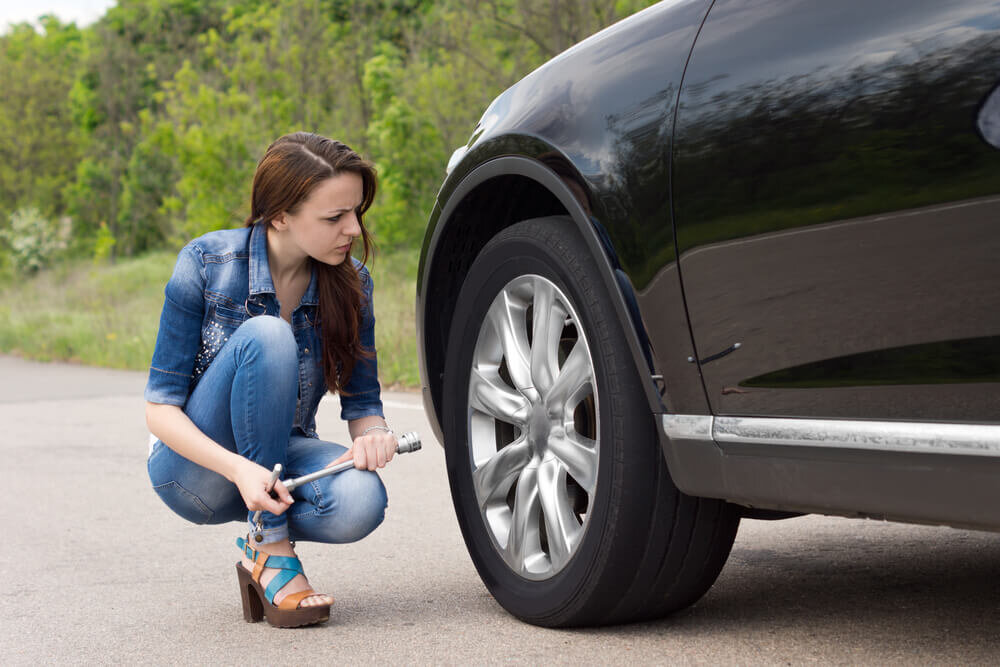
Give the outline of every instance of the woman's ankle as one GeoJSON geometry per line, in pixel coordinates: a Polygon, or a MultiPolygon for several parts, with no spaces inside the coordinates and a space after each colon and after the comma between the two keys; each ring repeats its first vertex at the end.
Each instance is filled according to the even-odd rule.
{"type": "Polygon", "coordinates": [[[257,549],[263,552],[271,555],[286,556],[295,556],[294,547],[288,538],[276,541],[263,543],[256,545],[257,549]]]}

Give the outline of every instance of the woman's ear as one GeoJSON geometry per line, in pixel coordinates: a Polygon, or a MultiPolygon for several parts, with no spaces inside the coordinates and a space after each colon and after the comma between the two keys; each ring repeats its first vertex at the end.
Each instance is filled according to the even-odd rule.
{"type": "Polygon", "coordinates": [[[288,221],[285,213],[280,213],[275,217],[271,219],[270,224],[274,229],[278,231],[282,231],[288,227],[288,221]]]}

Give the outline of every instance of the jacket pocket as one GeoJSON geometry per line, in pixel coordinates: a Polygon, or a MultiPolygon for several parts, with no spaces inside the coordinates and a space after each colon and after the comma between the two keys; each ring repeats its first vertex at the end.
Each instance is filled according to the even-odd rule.
{"type": "Polygon", "coordinates": [[[234,329],[244,322],[248,317],[245,310],[233,308],[213,303],[210,319],[220,324],[229,329],[234,329]]]}

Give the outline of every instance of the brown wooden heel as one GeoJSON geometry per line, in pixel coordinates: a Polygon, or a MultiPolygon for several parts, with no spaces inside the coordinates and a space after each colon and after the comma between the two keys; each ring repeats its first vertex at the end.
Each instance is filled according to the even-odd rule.
{"type": "Polygon", "coordinates": [[[262,601],[254,584],[251,573],[244,568],[241,563],[236,563],[239,584],[244,618],[246,622],[259,622],[263,620],[264,616],[262,601]]]}

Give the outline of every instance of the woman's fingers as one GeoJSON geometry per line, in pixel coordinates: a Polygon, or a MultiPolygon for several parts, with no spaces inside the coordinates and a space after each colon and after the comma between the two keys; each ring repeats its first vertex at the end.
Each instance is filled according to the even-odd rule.
{"type": "Polygon", "coordinates": [[[290,505],[295,502],[290,493],[283,483],[279,481],[274,484],[274,491],[278,496],[279,500],[288,505],[290,505]]]}
{"type": "Polygon", "coordinates": [[[396,452],[398,447],[398,443],[394,436],[389,436],[391,440],[386,450],[386,463],[392,460],[396,452]]]}
{"type": "Polygon", "coordinates": [[[391,434],[381,433],[372,437],[371,448],[371,454],[369,461],[375,463],[375,467],[369,467],[370,471],[378,468],[383,468],[391,458],[391,454],[395,451],[396,445],[396,440],[391,434]]]}
{"type": "Polygon", "coordinates": [[[359,438],[355,443],[353,449],[354,464],[356,468],[362,470],[367,469],[368,465],[367,450],[364,442],[364,438],[359,438]]]}
{"type": "Polygon", "coordinates": [[[385,462],[384,453],[376,437],[369,437],[365,443],[367,454],[368,470],[373,471],[384,466],[385,462]]]}
{"type": "Polygon", "coordinates": [[[272,498],[268,491],[271,487],[271,471],[251,461],[244,459],[243,463],[239,466],[233,479],[248,509],[252,511],[262,510],[275,514],[279,514],[285,511],[294,501],[287,489],[281,483],[275,483],[275,489],[278,499],[272,498]]]}
{"type": "Polygon", "coordinates": [[[394,436],[387,434],[358,436],[354,441],[352,447],[327,466],[328,467],[353,459],[354,467],[360,470],[368,470],[373,471],[383,467],[392,460],[397,450],[398,444],[394,436]]]}
{"type": "Polygon", "coordinates": [[[262,509],[276,515],[284,512],[294,501],[290,493],[284,485],[280,481],[276,481],[272,487],[265,486],[264,492],[257,499],[259,507],[250,509],[262,509]],[[278,498],[272,497],[269,488],[278,498]]]}
{"type": "Polygon", "coordinates": [[[282,514],[290,505],[290,503],[273,499],[269,495],[265,495],[261,500],[262,507],[259,508],[276,515],[282,514]]]}
{"type": "Polygon", "coordinates": [[[353,449],[349,449],[334,461],[327,465],[326,467],[330,467],[352,459],[353,457],[353,449]]]}
{"type": "Polygon", "coordinates": [[[275,514],[281,514],[289,507],[290,503],[285,502],[273,498],[267,493],[263,491],[248,498],[246,504],[250,511],[266,511],[275,514]]]}
{"type": "Polygon", "coordinates": [[[397,448],[397,442],[391,434],[378,434],[361,436],[355,439],[352,448],[330,466],[353,457],[355,469],[368,470],[373,471],[383,467],[393,458],[397,448]]]}
{"type": "Polygon", "coordinates": [[[398,442],[394,436],[390,434],[385,434],[382,439],[382,450],[384,457],[383,465],[391,461],[398,448],[398,442]]]}

